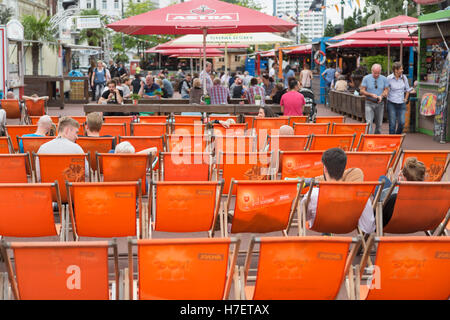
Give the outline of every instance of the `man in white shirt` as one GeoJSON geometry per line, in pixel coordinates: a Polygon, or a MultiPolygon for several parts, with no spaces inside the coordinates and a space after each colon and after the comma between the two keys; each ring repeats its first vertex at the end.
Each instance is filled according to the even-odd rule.
{"type": "MultiPolygon", "coordinates": [[[[347,157],[344,151],[339,148],[332,148],[327,150],[323,154],[322,159],[325,181],[340,181],[344,182],[344,173],[347,162],[347,157]]],[[[364,233],[371,233],[375,231],[375,219],[372,204],[369,198],[359,220],[358,226],[364,233]]],[[[306,213],[306,218],[309,222],[310,226],[313,226],[316,215],[319,193],[319,188],[314,187],[311,193],[310,201],[309,202],[306,213]]],[[[302,203],[306,201],[306,197],[303,197],[302,203]]]]}
{"type": "Polygon", "coordinates": [[[206,67],[200,74],[200,78],[202,87],[204,90],[204,85],[206,88],[206,92],[210,93],[209,92],[210,88],[213,86],[213,82],[211,78],[212,65],[210,62],[206,62],[206,67]]]}

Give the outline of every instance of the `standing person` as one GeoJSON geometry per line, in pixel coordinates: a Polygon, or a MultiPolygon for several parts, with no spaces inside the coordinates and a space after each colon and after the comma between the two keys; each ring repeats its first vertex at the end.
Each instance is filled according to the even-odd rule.
{"type": "Polygon", "coordinates": [[[123,77],[125,78],[121,78],[121,86],[123,93],[123,97],[124,99],[128,99],[130,97],[131,93],[131,79],[127,78],[129,77],[123,77]]]}
{"type": "Polygon", "coordinates": [[[246,93],[249,104],[255,104],[255,96],[257,95],[261,96],[261,101],[263,105],[265,102],[265,95],[266,95],[264,90],[265,89],[260,86],[258,86],[258,79],[253,77],[250,81],[250,86],[247,90],[246,93]]]}
{"type": "Polygon", "coordinates": [[[232,73],[228,80],[228,87],[231,88],[231,87],[235,82],[237,78],[240,78],[238,77],[237,77],[236,73],[232,73]]]}
{"type": "Polygon", "coordinates": [[[90,80],[89,83],[91,88],[92,94],[92,101],[96,101],[95,86],[96,85],[92,85],[92,81],[91,81],[94,71],[96,67],[96,64],[94,59],[92,59],[90,63],[90,66],[88,70],[88,79],[90,80]]]}
{"type": "Polygon", "coordinates": [[[212,64],[211,62],[206,62],[206,68],[200,73],[200,77],[202,88],[204,87],[202,86],[206,86],[206,92],[209,92],[210,88],[213,86],[213,82],[211,78],[212,64]]]}
{"type": "Polygon", "coordinates": [[[331,63],[329,63],[326,69],[321,75],[325,82],[325,105],[328,106],[329,104],[329,92],[331,85],[335,78],[335,75],[336,71],[331,63]]]}
{"type": "Polygon", "coordinates": [[[312,87],[313,74],[310,68],[309,64],[305,64],[303,69],[300,73],[299,79],[301,87],[302,88],[304,88],[311,89],[312,87]]]}
{"type": "Polygon", "coordinates": [[[402,134],[405,122],[406,104],[409,98],[410,91],[412,90],[409,85],[408,81],[406,77],[403,73],[403,65],[399,62],[395,62],[393,65],[393,73],[388,76],[387,79],[389,90],[387,97],[387,107],[389,123],[389,134],[402,134]]]}
{"type": "Polygon", "coordinates": [[[250,76],[248,71],[245,71],[242,79],[243,81],[243,85],[246,87],[248,87],[252,78],[252,76],[250,76]]]}
{"type": "Polygon", "coordinates": [[[275,80],[279,79],[278,78],[277,73],[278,68],[278,64],[275,62],[273,62],[271,67],[269,71],[269,77],[271,77],[275,80]]]}
{"type": "Polygon", "coordinates": [[[216,104],[227,104],[230,96],[230,92],[228,88],[224,86],[222,86],[220,78],[216,78],[213,83],[213,87],[210,90],[210,92],[211,104],[215,105],[216,104]]]}
{"type": "Polygon", "coordinates": [[[284,116],[303,116],[303,107],[305,104],[305,100],[302,94],[298,92],[299,88],[299,82],[295,78],[291,77],[289,80],[289,91],[284,94],[281,98],[280,103],[282,112],[284,116]]]}
{"type": "Polygon", "coordinates": [[[365,106],[365,115],[366,121],[369,125],[369,133],[381,134],[381,128],[383,120],[384,110],[384,103],[383,99],[388,95],[389,88],[387,78],[381,74],[382,68],[380,64],[374,64],[372,67],[372,73],[365,76],[363,79],[361,86],[360,93],[366,97],[365,106]],[[372,122],[375,121],[375,130],[372,130],[373,127],[372,122]]]}
{"type": "Polygon", "coordinates": [[[179,86],[180,86],[180,90],[181,98],[184,99],[189,99],[189,95],[191,88],[191,76],[190,74],[186,74],[185,78],[182,80],[179,86]]]}
{"type": "Polygon", "coordinates": [[[109,62],[109,67],[108,67],[110,74],[111,78],[114,78],[118,76],[118,69],[116,65],[112,59],[110,59],[109,62]]]}
{"type": "Polygon", "coordinates": [[[199,78],[195,78],[194,80],[193,78],[193,84],[191,89],[189,93],[189,103],[192,104],[200,104],[201,100],[201,95],[202,97],[203,93],[201,86],[201,82],[199,78]]]}
{"type": "Polygon", "coordinates": [[[273,105],[274,104],[280,104],[281,99],[283,95],[287,92],[287,88],[284,88],[284,87],[283,83],[280,82],[275,85],[275,89],[271,95],[273,105]]]}
{"type": "Polygon", "coordinates": [[[136,72],[135,77],[131,83],[132,87],[132,90],[134,94],[138,94],[141,86],[141,76],[138,72],[137,74],[136,72]]]}
{"type": "Polygon", "coordinates": [[[128,75],[128,71],[126,69],[123,63],[121,61],[118,66],[117,73],[119,78],[120,77],[122,80],[123,76],[128,75]]]}
{"type": "Polygon", "coordinates": [[[109,75],[104,67],[103,63],[100,59],[97,63],[97,67],[94,69],[91,80],[91,86],[95,87],[95,101],[97,101],[100,97],[106,84],[106,82],[110,80],[109,75]]]}
{"type": "Polygon", "coordinates": [[[284,85],[287,89],[289,86],[289,78],[291,77],[295,77],[295,73],[291,66],[289,64],[285,66],[283,77],[284,83],[284,85]]]}

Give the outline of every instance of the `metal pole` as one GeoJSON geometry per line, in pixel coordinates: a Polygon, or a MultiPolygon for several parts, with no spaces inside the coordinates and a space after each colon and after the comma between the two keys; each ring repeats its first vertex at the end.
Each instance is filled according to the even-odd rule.
{"type": "Polygon", "coordinates": [[[388,54],[387,70],[388,68],[387,73],[388,74],[389,74],[390,66],[390,45],[388,42],[388,48],[387,46],[388,54]]]}
{"type": "Polygon", "coordinates": [[[203,81],[203,92],[205,96],[207,94],[206,83],[206,75],[207,77],[206,70],[206,44],[207,28],[203,28],[203,70],[205,71],[205,75],[203,81]]]}
{"type": "Polygon", "coordinates": [[[224,50],[225,48],[224,54],[225,52],[225,65],[224,70],[225,74],[227,74],[228,62],[228,55],[227,46],[227,42],[225,42],[225,46],[224,50]]]}
{"type": "Polygon", "coordinates": [[[400,63],[403,64],[403,40],[401,40],[400,47],[400,63]]]}

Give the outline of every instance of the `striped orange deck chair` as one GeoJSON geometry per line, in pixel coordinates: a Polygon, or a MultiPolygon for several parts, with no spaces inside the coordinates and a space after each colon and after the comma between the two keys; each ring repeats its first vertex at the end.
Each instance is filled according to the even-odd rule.
{"type": "MultiPolygon", "coordinates": [[[[312,226],[306,221],[306,211],[311,200],[311,194],[314,188],[310,188],[306,197],[306,201],[302,203],[300,207],[299,230],[299,236],[306,236],[306,228],[318,232],[327,233],[344,234],[349,233],[357,229],[359,220],[371,195],[377,186],[382,185],[382,183],[376,182],[318,182],[319,193],[317,203],[315,219],[312,226]]],[[[374,203],[376,203],[381,191],[379,187],[374,203]]]]}
{"type": "Polygon", "coordinates": [[[89,241],[85,242],[33,242],[19,242],[3,243],[1,249],[5,259],[14,298],[18,300],[98,300],[119,299],[119,278],[117,244],[113,242],[101,241],[89,241]],[[115,285],[115,290],[110,289],[108,258],[108,252],[111,248],[113,257],[115,285]],[[8,249],[12,251],[14,258],[15,273],[12,266],[11,257],[7,253],[8,249]]]}
{"type": "Polygon", "coordinates": [[[167,121],[167,116],[139,116],[139,123],[160,123],[165,124],[167,121]]]}
{"type": "Polygon", "coordinates": [[[26,99],[24,102],[25,108],[25,112],[27,116],[41,116],[45,114],[47,114],[47,104],[45,100],[39,100],[35,102],[35,101],[30,99],[26,99]]]}
{"type": "MultiPolygon", "coordinates": [[[[270,232],[281,231],[284,236],[287,236],[293,215],[296,210],[300,195],[301,190],[298,186],[298,181],[285,181],[281,180],[269,181],[237,181],[232,179],[225,208],[225,226],[227,226],[229,212],[233,215],[230,233],[266,233],[270,232]],[[233,191],[235,191],[236,197],[236,201],[233,209],[230,208],[233,191]]],[[[228,235],[226,230],[225,236],[228,235]]]]}
{"type": "Polygon", "coordinates": [[[193,123],[173,123],[172,125],[171,134],[178,135],[203,135],[205,132],[206,125],[205,125],[200,122],[197,122],[193,123]]]}
{"type": "Polygon", "coordinates": [[[13,146],[9,136],[5,136],[7,137],[0,137],[0,154],[6,154],[13,153],[13,146]]]}
{"type": "MultiPolygon", "coordinates": [[[[270,237],[252,238],[244,267],[240,268],[241,278],[244,282],[241,291],[244,299],[263,300],[327,300],[336,299],[342,285],[349,272],[352,260],[355,256],[360,243],[357,238],[345,237],[328,237],[311,236],[307,237],[270,237]],[[256,278],[250,275],[250,265],[255,245],[259,245],[259,257],[256,272],[256,278]]],[[[354,299],[354,295],[350,295],[349,299],[354,299]]]]}
{"type": "MultiPolygon", "coordinates": [[[[33,125],[37,125],[38,122],[41,117],[42,116],[30,116],[29,119],[31,123],[29,124],[33,125]]],[[[57,126],[59,122],[60,116],[50,116],[51,119],[54,125],[55,124],[57,126]]]]}
{"type": "Polygon", "coordinates": [[[235,238],[200,238],[196,239],[189,238],[185,239],[169,239],[129,240],[129,290],[128,295],[129,299],[154,300],[180,299],[185,300],[211,300],[228,299],[236,263],[240,240],[235,238]],[[137,293],[134,295],[133,284],[134,280],[132,252],[133,246],[137,246],[137,264],[138,276],[137,293]]]}
{"type": "Polygon", "coordinates": [[[282,179],[289,178],[312,178],[323,174],[323,170],[322,157],[323,151],[280,151],[280,163],[281,167],[282,179]]]}
{"type": "Polygon", "coordinates": [[[149,212],[153,218],[150,222],[150,235],[152,230],[166,232],[207,232],[209,237],[213,236],[215,226],[219,212],[220,201],[223,185],[223,181],[162,181],[158,182],[151,182],[151,186],[154,193],[154,201],[149,201],[149,212]]]}
{"type": "MultiPolygon", "coordinates": [[[[37,153],[41,145],[54,139],[55,138],[54,136],[36,137],[22,137],[16,136],[17,140],[20,150],[20,145],[22,145],[23,152],[26,153],[30,153],[30,155],[33,155],[33,153],[37,153]]],[[[31,167],[34,172],[35,169],[35,161],[34,157],[31,157],[31,167]]],[[[27,165],[27,171],[30,175],[31,173],[29,168],[27,165]]]]}
{"type": "Polygon", "coordinates": [[[335,147],[343,149],[345,151],[352,151],[353,146],[355,139],[356,134],[351,135],[347,134],[325,135],[316,135],[312,134],[310,140],[308,150],[322,150],[324,151],[335,147]]]}
{"type": "Polygon", "coordinates": [[[396,135],[366,134],[362,134],[357,146],[356,151],[384,152],[390,152],[395,151],[398,155],[404,139],[405,135],[406,134],[396,135]]]}
{"type": "Polygon", "coordinates": [[[131,123],[131,135],[136,136],[162,136],[168,133],[167,127],[167,123],[131,123]]]}
{"type": "Polygon", "coordinates": [[[362,134],[366,134],[367,132],[368,124],[366,123],[362,124],[358,123],[333,123],[333,125],[331,129],[331,134],[356,134],[356,141],[359,141],[362,134]]]}
{"type": "Polygon", "coordinates": [[[98,181],[108,182],[131,181],[137,181],[141,180],[141,191],[143,195],[146,195],[147,185],[147,172],[150,170],[152,162],[152,156],[149,154],[122,154],[100,153],[96,154],[99,177],[98,181]]]}
{"type": "Polygon", "coordinates": [[[328,134],[329,129],[330,125],[329,123],[294,123],[293,125],[294,131],[294,135],[302,135],[321,134],[328,134]]]}
{"type": "Polygon", "coordinates": [[[387,223],[383,223],[383,216],[380,209],[377,212],[377,235],[382,237],[384,232],[389,233],[405,234],[423,231],[428,235],[432,234],[435,229],[439,235],[440,232],[436,230],[442,221],[449,218],[450,214],[450,182],[417,182],[404,181],[393,183],[381,207],[386,203],[394,188],[398,186],[398,192],[396,198],[392,216],[387,223]]]}
{"type": "MultiPolygon", "coordinates": [[[[368,244],[358,269],[360,276],[368,273],[369,277],[367,283],[356,284],[356,298],[367,300],[448,300],[450,296],[450,261],[449,257],[450,247],[450,237],[425,237],[413,236],[391,237],[376,237],[372,235],[369,239],[368,244]],[[367,262],[374,245],[376,245],[375,267],[366,268],[367,262]]],[[[357,281],[361,278],[357,277],[357,281]]]]}
{"type": "Polygon", "coordinates": [[[148,148],[155,147],[157,148],[158,152],[163,151],[165,150],[164,137],[165,136],[119,136],[119,143],[124,142],[122,141],[127,141],[131,143],[135,149],[135,152],[138,152],[148,148]]]}
{"type": "Polygon", "coordinates": [[[258,136],[262,135],[265,137],[268,135],[272,134],[277,135],[279,134],[279,130],[281,126],[290,124],[289,123],[289,117],[265,118],[255,117],[253,120],[253,124],[252,126],[255,130],[258,136]]]}
{"type": "Polygon", "coordinates": [[[202,116],[198,115],[199,116],[180,115],[173,115],[172,119],[174,123],[185,124],[193,124],[196,122],[201,122],[202,120],[202,116]]]}
{"type": "Polygon", "coordinates": [[[86,122],[86,116],[70,116],[71,118],[75,120],[80,124],[79,131],[78,135],[83,136],[85,134],[84,129],[84,125],[86,122]]]}
{"type": "Polygon", "coordinates": [[[28,183],[27,168],[31,168],[31,161],[30,156],[27,152],[22,154],[0,154],[0,183],[28,183]]]}
{"type": "Polygon", "coordinates": [[[347,163],[346,168],[358,168],[362,170],[364,174],[364,181],[378,181],[381,175],[386,175],[387,172],[390,165],[393,161],[395,156],[395,151],[391,152],[346,152],[347,158],[347,163]]]}
{"type": "Polygon", "coordinates": [[[208,117],[209,121],[220,120],[225,121],[229,119],[233,119],[237,125],[238,120],[238,116],[234,115],[227,115],[229,116],[223,115],[211,115],[208,117]]]}
{"type": "Polygon", "coordinates": [[[216,156],[218,156],[220,152],[225,152],[229,153],[238,152],[257,152],[257,136],[214,136],[214,144],[216,156]]]}
{"type": "Polygon", "coordinates": [[[292,126],[293,126],[294,123],[307,123],[308,121],[308,116],[289,116],[289,125],[292,126]]]}
{"type": "Polygon", "coordinates": [[[235,123],[237,124],[233,124],[229,125],[229,128],[225,128],[220,124],[214,124],[213,129],[213,134],[216,136],[245,136],[246,134],[247,128],[247,124],[245,123],[235,123]]]}
{"type": "Polygon", "coordinates": [[[0,200],[2,204],[0,207],[0,236],[9,237],[49,237],[53,236],[58,237],[60,241],[65,239],[65,217],[61,213],[61,203],[59,195],[59,188],[57,182],[53,183],[16,183],[12,184],[4,183],[0,184],[0,200]],[[58,202],[58,209],[59,223],[56,223],[52,203],[54,201],[58,202]],[[57,195],[56,199],[53,199],[53,194],[57,195]]]}
{"type": "Polygon", "coordinates": [[[37,129],[37,125],[6,125],[6,132],[8,137],[9,137],[12,144],[15,152],[19,151],[19,147],[17,141],[17,136],[21,136],[25,134],[30,134],[35,133],[37,129]]]}
{"type": "MultiPolygon", "coordinates": [[[[235,153],[231,152],[219,152],[217,163],[218,172],[222,172],[222,177],[225,181],[224,188],[224,193],[228,195],[232,179],[237,180],[270,180],[274,170],[272,170],[272,162],[273,152],[239,152],[235,153]]],[[[233,196],[235,193],[233,190],[233,196]]]]}
{"type": "Polygon", "coordinates": [[[400,168],[404,167],[405,160],[410,157],[414,157],[425,164],[426,170],[425,181],[441,181],[442,178],[445,172],[448,167],[450,160],[450,151],[442,150],[402,150],[399,157],[398,156],[394,168],[397,168],[397,164],[402,156],[402,159],[400,168]]]}
{"type": "Polygon", "coordinates": [[[188,153],[194,152],[198,153],[199,152],[206,152],[211,138],[207,135],[192,135],[188,134],[184,135],[175,134],[166,135],[166,149],[168,152],[181,153],[189,152],[188,153]]]}
{"type": "Polygon", "coordinates": [[[315,123],[330,123],[330,125],[334,123],[344,123],[345,119],[345,117],[343,116],[317,116],[315,120],[315,123]]]}
{"type": "Polygon", "coordinates": [[[278,151],[305,151],[309,141],[309,136],[305,135],[300,136],[292,135],[285,135],[281,136],[277,135],[273,135],[268,137],[268,142],[270,146],[269,150],[278,153],[278,151]]]}
{"type": "Polygon", "coordinates": [[[21,125],[23,123],[22,114],[20,107],[20,101],[16,99],[2,99],[1,102],[1,108],[5,110],[7,119],[19,119],[21,125]]]}
{"type": "Polygon", "coordinates": [[[133,120],[133,116],[104,116],[104,121],[103,125],[106,124],[117,124],[124,123],[126,126],[126,132],[129,133],[131,132],[131,124],[133,120]]]}
{"type": "MultiPolygon", "coordinates": [[[[38,154],[34,153],[33,156],[36,161],[36,182],[48,183],[58,181],[60,186],[65,186],[65,181],[74,182],[87,182],[89,175],[89,170],[86,174],[86,169],[88,169],[88,162],[89,154],[38,154]]],[[[67,193],[64,187],[60,187],[61,202],[67,203],[67,193]]],[[[56,199],[56,195],[54,195],[54,199],[56,199]]]]}
{"type": "Polygon", "coordinates": [[[211,180],[211,167],[212,161],[210,153],[191,153],[185,152],[181,153],[175,152],[177,153],[162,152],[159,157],[163,181],[207,181],[211,180]]]}
{"type": "Polygon", "coordinates": [[[127,127],[126,123],[104,123],[101,128],[100,131],[100,136],[104,136],[109,135],[115,137],[122,136],[126,136],[127,132],[126,127],[127,127]]]}
{"type": "Polygon", "coordinates": [[[140,237],[143,233],[143,221],[141,211],[142,206],[141,185],[141,181],[135,182],[108,182],[86,183],[66,183],[69,202],[69,210],[73,233],[74,240],[78,240],[79,237],[96,237],[105,238],[135,236],[140,237]]]}
{"type": "Polygon", "coordinates": [[[96,152],[101,153],[107,153],[115,148],[116,141],[116,137],[78,137],[76,142],[85,152],[90,154],[89,159],[90,168],[92,169],[93,177],[97,168],[97,164],[95,156],[96,152]]]}

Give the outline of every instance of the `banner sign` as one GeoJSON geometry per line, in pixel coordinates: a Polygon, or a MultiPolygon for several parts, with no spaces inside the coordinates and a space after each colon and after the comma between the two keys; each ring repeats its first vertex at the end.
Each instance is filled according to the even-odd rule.
{"type": "Polygon", "coordinates": [[[88,29],[101,28],[101,24],[100,19],[99,17],[81,17],[77,18],[77,29],[88,29]]]}

